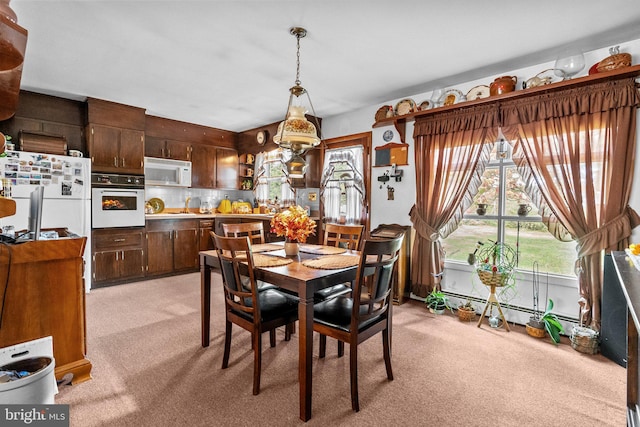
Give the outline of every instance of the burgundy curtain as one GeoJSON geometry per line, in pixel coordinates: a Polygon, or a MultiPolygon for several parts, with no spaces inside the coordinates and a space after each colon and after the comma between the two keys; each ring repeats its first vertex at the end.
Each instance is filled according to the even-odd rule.
{"type": "Polygon", "coordinates": [[[636,111],[640,98],[633,78],[604,82],[500,103],[503,131],[507,139],[517,139],[514,160],[523,173],[530,173],[540,189],[541,198],[540,213],[551,232],[559,239],[565,230],[577,241],[577,254],[576,273],[578,277],[580,295],[586,302],[581,314],[585,324],[599,330],[602,275],[601,259],[603,250],[623,250],[628,244],[631,230],[640,223],[639,215],[628,206],[631,189],[635,153],[636,111]]]}
{"type": "Polygon", "coordinates": [[[409,213],[416,232],[416,236],[412,253],[411,268],[412,291],[416,296],[425,297],[441,281],[444,268],[444,255],[440,241],[441,235],[440,231],[456,214],[464,198],[479,161],[485,151],[483,147],[487,142],[492,143],[497,139],[498,117],[497,105],[485,105],[465,109],[417,118],[414,127],[416,177],[416,202],[409,213]]]}

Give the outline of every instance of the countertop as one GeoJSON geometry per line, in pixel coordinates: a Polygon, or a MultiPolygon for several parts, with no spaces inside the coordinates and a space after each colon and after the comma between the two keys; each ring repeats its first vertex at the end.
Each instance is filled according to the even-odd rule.
{"type": "MultiPolygon", "coordinates": [[[[203,214],[191,212],[192,213],[166,212],[168,213],[148,214],[144,215],[146,220],[176,219],[204,219],[227,218],[250,218],[258,220],[270,220],[273,218],[273,214],[225,214],[219,213],[203,214]]],[[[315,216],[311,216],[312,219],[319,220],[319,217],[315,216]]]]}

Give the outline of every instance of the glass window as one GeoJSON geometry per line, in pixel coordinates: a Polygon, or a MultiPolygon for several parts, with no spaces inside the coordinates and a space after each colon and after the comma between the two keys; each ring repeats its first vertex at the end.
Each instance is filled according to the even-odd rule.
{"type": "Polygon", "coordinates": [[[497,241],[506,243],[516,251],[517,268],[524,270],[531,270],[536,260],[541,271],[563,275],[574,275],[574,265],[576,258],[575,242],[561,242],[554,238],[547,230],[525,190],[525,183],[511,159],[509,149],[499,142],[495,145],[490,162],[485,171],[473,204],[467,209],[458,228],[442,241],[447,261],[455,261],[468,262],[469,254],[474,251],[477,243],[490,244],[497,241]]]}

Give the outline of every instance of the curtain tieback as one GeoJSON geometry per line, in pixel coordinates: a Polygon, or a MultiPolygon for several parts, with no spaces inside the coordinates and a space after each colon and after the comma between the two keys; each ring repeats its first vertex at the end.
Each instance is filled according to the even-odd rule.
{"type": "Polygon", "coordinates": [[[440,237],[440,233],[429,225],[423,218],[418,211],[418,208],[414,205],[409,213],[411,221],[416,231],[419,236],[432,242],[438,241],[440,237]]]}
{"type": "Polygon", "coordinates": [[[588,255],[594,254],[606,248],[615,244],[622,239],[629,236],[633,228],[640,224],[640,216],[628,205],[623,212],[610,221],[598,228],[582,236],[576,238],[577,245],[578,259],[588,255]]]}

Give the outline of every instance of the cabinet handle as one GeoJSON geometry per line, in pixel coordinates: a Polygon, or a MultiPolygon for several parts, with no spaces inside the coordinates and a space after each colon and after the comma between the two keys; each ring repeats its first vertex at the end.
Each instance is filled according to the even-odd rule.
{"type": "Polygon", "coordinates": [[[161,155],[162,157],[166,157],[165,154],[165,148],[161,148],[161,155]]]}
{"type": "Polygon", "coordinates": [[[119,261],[119,253],[121,252],[116,252],[116,255],[115,260],[118,261],[119,261]]]}
{"type": "Polygon", "coordinates": [[[122,255],[121,260],[124,261],[125,259],[125,253],[126,252],[122,251],[122,255]]]}
{"type": "Polygon", "coordinates": [[[123,238],[117,238],[119,239],[115,239],[112,241],[117,242],[123,242],[126,240],[123,238]]]}
{"type": "Polygon", "coordinates": [[[117,167],[118,167],[118,161],[117,157],[114,157],[114,166],[117,167]]]}
{"type": "Polygon", "coordinates": [[[123,168],[126,167],[125,164],[125,158],[122,158],[122,166],[123,168]]]}
{"type": "Polygon", "coordinates": [[[168,156],[170,159],[171,155],[171,150],[170,149],[166,150],[168,151],[168,156]]]}

